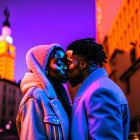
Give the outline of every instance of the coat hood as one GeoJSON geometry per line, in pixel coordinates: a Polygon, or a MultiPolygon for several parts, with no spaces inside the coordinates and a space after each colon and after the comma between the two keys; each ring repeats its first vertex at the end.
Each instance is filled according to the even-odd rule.
{"type": "Polygon", "coordinates": [[[43,87],[38,79],[34,73],[25,73],[25,75],[20,85],[20,88],[23,94],[25,94],[29,88],[30,89],[32,87],[38,87],[44,89],[44,87],[43,87]]]}
{"type": "Polygon", "coordinates": [[[49,45],[42,45],[31,48],[27,53],[26,57],[27,67],[28,65],[28,70],[32,72],[32,74],[26,73],[25,76],[22,81],[20,86],[23,93],[25,93],[28,89],[34,85],[34,86],[38,86],[44,88],[46,91],[48,97],[51,98],[55,98],[56,96],[55,92],[51,84],[47,78],[45,73],[46,67],[47,66],[50,55],[54,48],[63,48],[58,44],[53,44],[49,45]]]}

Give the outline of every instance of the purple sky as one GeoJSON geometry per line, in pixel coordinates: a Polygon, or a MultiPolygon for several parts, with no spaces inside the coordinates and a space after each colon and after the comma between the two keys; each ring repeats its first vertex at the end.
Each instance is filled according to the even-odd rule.
{"type": "Polygon", "coordinates": [[[28,70],[27,69],[25,57],[28,50],[32,47],[43,44],[60,43],[65,49],[68,44],[75,40],[88,37],[95,37],[95,5],[94,0],[0,0],[0,35],[3,22],[5,18],[3,12],[6,6],[8,7],[10,14],[10,19],[9,19],[11,26],[12,30],[13,44],[16,48],[15,71],[15,78],[16,82],[22,79],[24,75],[28,70]]]}

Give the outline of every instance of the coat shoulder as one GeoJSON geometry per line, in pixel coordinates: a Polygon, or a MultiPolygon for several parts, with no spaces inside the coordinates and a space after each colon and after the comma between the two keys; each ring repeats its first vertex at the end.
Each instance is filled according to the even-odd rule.
{"type": "Polygon", "coordinates": [[[42,101],[44,105],[44,102],[49,102],[50,100],[47,96],[45,90],[42,89],[38,87],[32,87],[34,88],[30,88],[26,93],[22,99],[20,104],[19,109],[20,110],[25,103],[26,105],[26,101],[27,103],[29,99],[32,98],[36,100],[39,104],[42,104],[42,101]]]}
{"type": "Polygon", "coordinates": [[[44,101],[49,101],[49,99],[47,95],[45,90],[40,88],[36,88],[33,92],[31,96],[36,99],[36,100],[40,102],[46,100],[44,101]]]}
{"type": "Polygon", "coordinates": [[[95,81],[90,85],[88,87],[85,91],[83,97],[84,101],[87,102],[91,101],[91,97],[93,101],[94,100],[97,98],[99,99],[100,98],[109,100],[113,100],[118,104],[127,104],[127,101],[125,96],[123,92],[117,84],[113,82],[110,78],[106,77],[102,77],[100,78],[95,81]]]}
{"type": "Polygon", "coordinates": [[[102,78],[98,80],[98,84],[99,90],[100,88],[103,92],[104,90],[106,94],[107,91],[110,95],[107,96],[113,97],[119,102],[117,103],[123,104],[127,104],[127,101],[124,93],[120,87],[113,81],[109,78],[107,77],[102,77],[102,78]]]}

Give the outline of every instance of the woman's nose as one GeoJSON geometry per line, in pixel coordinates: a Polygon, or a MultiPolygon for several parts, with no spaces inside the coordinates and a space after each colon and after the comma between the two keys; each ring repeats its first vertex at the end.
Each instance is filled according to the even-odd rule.
{"type": "Polygon", "coordinates": [[[63,71],[68,71],[68,67],[65,63],[63,66],[63,71]]]}

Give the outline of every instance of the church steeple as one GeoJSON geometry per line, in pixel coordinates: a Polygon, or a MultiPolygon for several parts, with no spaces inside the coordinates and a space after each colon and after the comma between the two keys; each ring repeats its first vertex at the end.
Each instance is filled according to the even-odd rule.
{"type": "Polygon", "coordinates": [[[4,11],[4,14],[6,18],[5,19],[3,23],[2,31],[2,35],[0,35],[0,79],[6,79],[10,81],[14,81],[14,72],[15,56],[15,46],[11,45],[13,44],[13,39],[11,35],[11,30],[9,20],[9,15],[10,15],[8,10],[7,7],[4,11]]]}
{"type": "Polygon", "coordinates": [[[5,18],[4,23],[3,21],[3,26],[7,26],[10,27],[9,18],[10,14],[8,10],[8,8],[5,8],[4,12],[5,18]]]}
{"type": "Polygon", "coordinates": [[[8,42],[10,44],[14,43],[13,42],[13,38],[11,36],[11,29],[9,21],[10,12],[9,14],[8,8],[5,8],[4,12],[5,18],[4,22],[3,23],[2,32],[2,36],[0,36],[0,41],[4,40],[8,42]]]}

